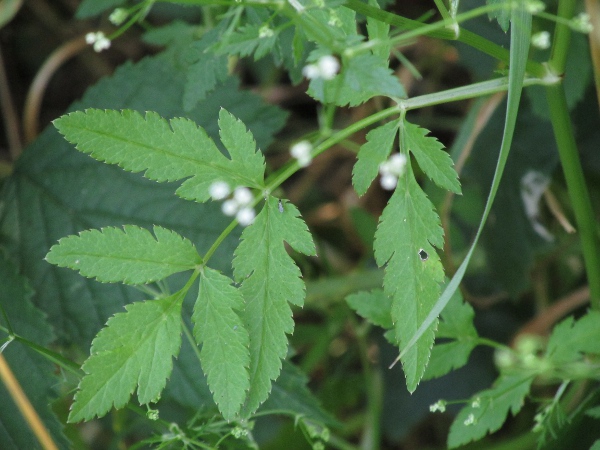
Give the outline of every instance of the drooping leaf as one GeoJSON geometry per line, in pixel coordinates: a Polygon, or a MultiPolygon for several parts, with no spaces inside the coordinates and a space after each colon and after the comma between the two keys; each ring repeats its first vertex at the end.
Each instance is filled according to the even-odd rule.
{"type": "MultiPolygon", "coordinates": [[[[127,171],[136,172],[144,171],[146,177],[159,182],[179,180],[189,178],[175,191],[183,198],[204,202],[210,198],[209,187],[214,181],[225,181],[233,187],[240,185],[257,188],[263,185],[264,159],[261,153],[256,153],[256,145],[241,150],[245,157],[241,159],[236,158],[240,153],[240,149],[234,149],[231,160],[223,155],[205,131],[190,120],[182,118],[172,119],[168,122],[156,113],[148,111],[144,117],[135,111],[129,110],[120,111],[89,109],[84,112],[74,112],[55,120],[54,124],[61,134],[70,142],[75,144],[79,150],[101,161],[111,164],[117,164],[127,171]]],[[[219,115],[219,123],[232,115],[223,109],[219,115]]]]}
{"type": "Polygon", "coordinates": [[[145,284],[165,278],[175,273],[192,269],[202,262],[201,258],[190,241],[169,230],[158,226],[154,227],[155,239],[148,230],[133,225],[125,225],[123,229],[110,227],[99,230],[90,230],[82,232],[77,236],[71,236],[62,239],[52,247],[45,259],[52,264],[77,270],[84,276],[103,282],[122,282],[128,284],[145,284]]]}
{"type": "Polygon", "coordinates": [[[387,159],[392,149],[396,137],[399,124],[397,121],[392,121],[370,131],[366,136],[367,142],[361,146],[360,150],[357,156],[357,161],[353,169],[353,184],[356,191],[359,195],[364,195],[370,185],[377,175],[379,170],[379,165],[387,159]]]}
{"type": "Polygon", "coordinates": [[[203,370],[207,377],[209,387],[213,393],[215,402],[225,419],[232,420],[238,412],[245,398],[249,385],[248,366],[250,361],[248,347],[248,333],[244,327],[241,319],[236,312],[243,310],[244,302],[241,292],[231,285],[231,279],[212,269],[205,267],[201,274],[198,296],[193,312],[194,334],[197,342],[202,345],[200,356],[203,370]]]}
{"type": "MultiPolygon", "coordinates": [[[[425,319],[438,298],[444,275],[442,266],[434,246],[441,248],[443,244],[443,234],[439,218],[427,197],[416,182],[410,170],[400,178],[397,187],[382,215],[375,237],[375,255],[378,266],[385,266],[384,292],[392,298],[391,316],[396,335],[396,340],[401,346],[405,345],[425,319]]],[[[409,392],[414,391],[424,372],[429,358],[434,339],[434,332],[438,321],[434,321],[413,347],[401,358],[409,392]]]]}
{"type": "Polygon", "coordinates": [[[582,353],[600,354],[600,312],[596,311],[589,311],[586,315],[575,322],[572,316],[562,321],[555,327],[549,339],[546,351],[547,357],[557,366],[579,359],[582,353]]]}
{"type": "Polygon", "coordinates": [[[386,295],[381,289],[376,289],[368,292],[364,291],[349,295],[346,300],[350,307],[356,311],[359,315],[372,323],[385,329],[393,328],[393,325],[390,312],[392,304],[391,298],[386,295]]]}
{"type": "Polygon", "coordinates": [[[113,407],[121,409],[128,401],[136,388],[140,405],[158,401],[173,367],[172,358],[177,354],[181,345],[181,308],[183,296],[178,293],[161,299],[134,303],[126,306],[127,313],[119,313],[109,319],[105,328],[100,331],[92,343],[91,354],[82,367],[86,374],[80,383],[69,416],[69,422],[89,420],[95,416],[101,417],[113,407]]]}
{"type": "MultiPolygon", "coordinates": [[[[218,83],[224,81],[228,75],[227,63],[228,59],[226,55],[218,55],[209,47],[217,41],[221,33],[221,27],[218,26],[207,32],[200,40],[191,43],[187,52],[187,60],[191,63],[187,70],[183,102],[185,110],[189,111],[201,101],[205,99],[208,92],[212,91],[218,83]]],[[[219,24],[227,24],[224,21],[219,24]]]]}
{"type": "Polygon", "coordinates": [[[505,421],[509,411],[515,416],[523,406],[524,397],[528,394],[534,377],[529,374],[522,374],[501,375],[492,388],[479,392],[476,397],[472,399],[471,403],[463,408],[456,417],[450,429],[448,440],[448,448],[454,448],[472,441],[480,439],[486,435],[499,429],[505,421]]]}
{"type": "MultiPolygon", "coordinates": [[[[4,349],[2,356],[20,385],[24,393],[50,434],[55,444],[60,448],[71,448],[72,446],[63,433],[61,422],[51,408],[51,403],[58,397],[57,386],[59,381],[54,364],[27,345],[18,341],[12,341],[4,349]]],[[[33,292],[28,281],[17,273],[15,265],[3,255],[0,256],[0,325],[7,329],[9,325],[5,320],[9,321],[11,330],[18,335],[40,346],[48,345],[55,337],[46,317],[31,301],[33,292]]],[[[0,446],[4,450],[19,450],[27,448],[39,448],[39,443],[29,426],[18,410],[4,383],[0,383],[0,446]]],[[[4,345],[9,336],[0,330],[0,346],[4,345]]]]}
{"type": "Polygon", "coordinates": [[[457,174],[453,167],[453,162],[449,154],[443,151],[443,146],[434,136],[426,136],[430,131],[405,121],[402,131],[405,133],[405,141],[408,148],[415,157],[420,167],[431,180],[440,187],[455,193],[460,194],[461,190],[457,174]]]}
{"type": "Polygon", "coordinates": [[[442,376],[465,365],[471,352],[477,344],[478,334],[473,324],[474,314],[473,308],[463,300],[459,290],[453,296],[440,316],[441,319],[435,337],[444,341],[435,344],[432,350],[430,361],[426,369],[423,379],[429,379],[442,376]]]}
{"type": "Polygon", "coordinates": [[[286,202],[281,213],[278,207],[278,199],[269,196],[266,201],[265,205],[252,224],[244,229],[240,244],[236,250],[233,263],[235,279],[242,282],[241,288],[246,305],[242,316],[250,338],[250,388],[246,402],[243,408],[243,414],[248,415],[255,411],[268,395],[271,389],[271,382],[278,377],[281,367],[281,360],[286,356],[288,344],[286,334],[292,333],[294,325],[290,303],[301,307],[306,293],[299,269],[285,250],[284,240],[296,251],[309,255],[315,254],[315,248],[311,236],[296,207],[292,204],[286,202]]]}

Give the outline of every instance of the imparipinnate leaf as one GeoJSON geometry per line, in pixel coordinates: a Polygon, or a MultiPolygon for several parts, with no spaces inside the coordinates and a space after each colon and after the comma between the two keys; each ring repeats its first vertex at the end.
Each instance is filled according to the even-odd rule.
{"type": "Polygon", "coordinates": [[[415,157],[420,167],[431,180],[440,187],[458,194],[462,193],[458,179],[458,175],[454,169],[452,160],[449,154],[443,150],[443,146],[434,136],[426,136],[430,131],[405,121],[402,131],[405,133],[405,140],[407,147],[415,157]]]}
{"type": "Polygon", "coordinates": [[[156,238],[147,230],[133,225],[125,225],[123,229],[111,227],[81,232],[78,236],[70,236],[62,239],[52,247],[45,259],[52,264],[77,270],[84,276],[103,282],[122,282],[128,284],[144,284],[163,279],[172,274],[192,269],[202,262],[201,258],[192,243],[174,232],[158,226],[153,227],[156,238]]]}
{"type": "Polygon", "coordinates": [[[284,240],[296,251],[309,255],[315,254],[315,248],[310,234],[296,207],[292,204],[286,202],[281,213],[278,207],[278,200],[270,196],[266,201],[265,205],[252,224],[244,229],[240,244],[236,250],[233,263],[235,279],[242,282],[241,288],[246,304],[242,316],[250,337],[250,389],[242,411],[244,415],[252,414],[267,397],[271,389],[271,381],[277,378],[281,369],[281,360],[286,356],[288,344],[286,335],[293,332],[294,324],[289,303],[302,307],[306,290],[301,278],[301,272],[287,252],[284,245],[284,240]]]}
{"type": "MultiPolygon", "coordinates": [[[[375,237],[374,247],[376,260],[379,266],[386,265],[384,281],[385,294],[392,298],[391,316],[396,335],[396,340],[401,346],[406,344],[427,316],[438,298],[444,274],[440,260],[433,246],[443,247],[443,233],[438,216],[429,200],[417,183],[411,170],[400,178],[397,187],[382,215],[375,237]]],[[[401,359],[403,366],[409,392],[415,390],[425,370],[434,340],[434,331],[437,325],[436,319],[417,342],[401,359]]]]}
{"type": "MultiPolygon", "coordinates": [[[[263,186],[264,162],[261,152],[257,155],[255,146],[233,150],[237,157],[241,152],[245,157],[240,159],[235,157],[229,158],[222,154],[204,130],[188,119],[178,118],[167,121],[154,112],[147,112],[145,117],[132,110],[121,111],[89,109],[84,112],[78,111],[64,116],[54,121],[55,126],[68,141],[75,144],[79,150],[101,161],[112,164],[117,164],[127,171],[136,172],[144,171],[146,177],[160,182],[187,179],[175,192],[183,198],[204,202],[210,198],[209,187],[214,181],[225,181],[233,187],[244,186],[259,188],[263,186]]],[[[230,114],[222,109],[219,116],[221,121],[230,114]]]]}
{"type": "Polygon", "coordinates": [[[119,313],[109,319],[105,328],[100,331],[92,343],[91,354],[82,367],[86,374],[79,385],[69,416],[69,422],[89,420],[95,416],[101,417],[113,407],[120,408],[126,404],[136,388],[140,404],[147,404],[158,400],[173,366],[172,358],[178,353],[181,343],[181,308],[183,296],[179,293],[160,299],[134,303],[126,306],[127,313],[119,313]]]}
{"type": "Polygon", "coordinates": [[[596,311],[590,311],[583,317],[575,322],[572,316],[559,323],[554,329],[549,339],[546,351],[546,355],[554,364],[559,366],[562,364],[579,359],[582,353],[600,354],[600,312],[596,311]]]}
{"type": "Polygon", "coordinates": [[[353,169],[353,184],[356,191],[359,195],[365,194],[368,188],[377,175],[379,170],[379,165],[388,158],[397,135],[397,131],[399,125],[397,121],[391,121],[386,124],[372,130],[366,135],[367,142],[361,146],[360,150],[357,156],[357,161],[353,169]]]}
{"type": "Polygon", "coordinates": [[[194,334],[197,342],[202,345],[200,355],[203,370],[207,377],[209,387],[213,394],[215,402],[225,419],[232,420],[238,412],[245,398],[249,385],[248,367],[250,360],[248,346],[248,334],[237,311],[241,311],[244,306],[244,300],[240,290],[236,289],[229,278],[212,269],[205,267],[200,276],[199,292],[192,317],[194,324],[194,334]]]}
{"type": "Polygon", "coordinates": [[[448,440],[448,448],[454,448],[472,441],[480,439],[486,435],[499,429],[505,421],[509,410],[515,416],[523,406],[524,397],[528,394],[534,375],[519,373],[521,374],[502,375],[497,379],[492,388],[479,392],[476,397],[472,399],[471,403],[463,408],[456,417],[450,429],[448,440]]]}
{"type": "Polygon", "coordinates": [[[368,292],[364,291],[349,295],[346,300],[350,307],[353,309],[361,316],[374,324],[386,329],[391,329],[393,325],[390,312],[392,304],[391,298],[386,295],[381,289],[376,289],[368,292]]]}
{"type": "Polygon", "coordinates": [[[443,342],[435,344],[432,350],[430,361],[426,369],[423,379],[429,379],[442,376],[465,365],[471,352],[477,344],[478,334],[473,324],[474,312],[470,304],[464,302],[461,293],[457,290],[440,316],[441,319],[436,334],[436,339],[443,339],[443,342]],[[448,342],[448,338],[453,340],[448,342]]]}

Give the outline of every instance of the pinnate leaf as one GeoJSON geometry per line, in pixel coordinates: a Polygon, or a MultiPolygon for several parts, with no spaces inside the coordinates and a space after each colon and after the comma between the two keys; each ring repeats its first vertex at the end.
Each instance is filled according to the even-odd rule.
{"type": "Polygon", "coordinates": [[[281,369],[281,360],[286,356],[288,344],[286,334],[292,333],[294,328],[291,309],[288,302],[301,307],[305,296],[305,287],[301,277],[301,272],[287,252],[284,245],[285,240],[294,250],[307,255],[315,255],[315,248],[310,234],[296,207],[290,203],[284,203],[283,213],[279,211],[277,198],[269,197],[252,224],[245,228],[241,237],[241,242],[236,250],[233,263],[235,279],[242,282],[241,288],[246,304],[242,315],[250,340],[250,388],[246,402],[243,408],[243,414],[248,415],[255,411],[267,397],[271,389],[271,382],[278,377],[281,369]]]}
{"type": "Polygon", "coordinates": [[[574,323],[573,317],[569,317],[557,325],[554,329],[549,339],[546,352],[547,355],[554,364],[558,365],[574,361],[580,358],[581,353],[585,353],[600,354],[600,312],[596,311],[590,311],[583,317],[574,323]]]}
{"type": "Polygon", "coordinates": [[[78,236],[70,236],[59,240],[58,244],[54,245],[46,257],[47,261],[58,266],[71,268],[90,278],[95,278],[101,282],[122,282],[128,284],[145,284],[162,279],[172,274],[192,269],[202,262],[201,258],[192,243],[174,232],[158,226],[154,227],[155,239],[148,230],[132,225],[125,225],[123,229],[112,227],[81,232],[78,236]]]}
{"type": "Polygon", "coordinates": [[[134,303],[126,306],[127,313],[119,313],[109,319],[105,328],[100,331],[92,343],[91,354],[82,367],[86,374],[79,385],[69,416],[69,422],[89,420],[95,416],[101,417],[113,407],[120,408],[127,403],[136,387],[140,404],[147,404],[158,400],[173,366],[172,357],[178,353],[181,343],[181,308],[183,297],[180,293],[160,299],[134,303]]]}
{"type": "Polygon", "coordinates": [[[499,377],[492,388],[479,392],[472,402],[461,410],[452,424],[448,438],[448,448],[454,448],[472,441],[480,439],[486,435],[499,429],[505,421],[509,410],[514,416],[518,413],[523,405],[524,397],[528,394],[534,375],[522,374],[505,374],[499,377]]]}
{"type": "Polygon", "coordinates": [[[364,195],[370,185],[377,175],[379,170],[379,165],[386,160],[391,152],[398,130],[398,122],[393,121],[372,130],[366,136],[367,142],[361,146],[360,150],[357,156],[357,161],[353,169],[353,177],[352,181],[356,191],[360,195],[364,195]]]}
{"type": "MultiPolygon", "coordinates": [[[[146,177],[159,182],[179,180],[189,178],[175,191],[183,198],[204,202],[210,198],[209,187],[214,181],[225,181],[233,187],[240,186],[259,188],[263,186],[264,160],[260,153],[256,157],[256,146],[233,150],[237,157],[242,152],[246,157],[230,159],[223,155],[205,131],[189,119],[177,118],[167,121],[154,112],[147,112],[145,117],[132,110],[107,110],[89,109],[85,111],[73,112],[54,121],[54,125],[68,141],[76,145],[79,150],[101,161],[112,164],[117,164],[127,171],[136,172],[144,171],[146,177]]],[[[231,115],[222,108],[219,117],[220,123],[231,115]]]]}
{"type": "Polygon", "coordinates": [[[457,174],[453,167],[453,162],[449,154],[443,150],[443,146],[434,136],[427,136],[429,131],[418,126],[405,121],[403,127],[403,131],[405,135],[405,141],[408,149],[415,157],[420,167],[431,180],[440,187],[455,193],[460,194],[461,190],[457,174]]]}
{"type": "Polygon", "coordinates": [[[229,278],[212,269],[206,267],[201,274],[199,290],[192,317],[194,324],[194,334],[198,343],[202,345],[200,356],[203,370],[207,377],[209,387],[224,418],[230,421],[237,414],[245,398],[249,385],[248,367],[249,363],[248,334],[239,316],[234,310],[243,310],[244,302],[241,292],[233,286],[229,278]]]}
{"type": "MultiPolygon", "coordinates": [[[[379,266],[386,266],[384,280],[384,291],[392,300],[391,316],[396,335],[396,341],[402,345],[410,339],[427,316],[438,298],[444,275],[440,260],[433,246],[443,247],[443,233],[438,216],[434,210],[433,206],[414,178],[410,171],[400,178],[397,187],[382,215],[375,237],[374,247],[376,260],[379,266]]],[[[436,319],[413,347],[403,356],[402,361],[409,391],[413,392],[422,377],[428,362],[437,324],[436,319]]]]}

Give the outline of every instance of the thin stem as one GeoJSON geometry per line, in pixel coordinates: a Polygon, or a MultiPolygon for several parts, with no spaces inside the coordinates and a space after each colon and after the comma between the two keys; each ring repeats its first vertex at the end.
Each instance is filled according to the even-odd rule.
{"type": "Polygon", "coordinates": [[[593,309],[600,310],[600,245],[596,231],[596,220],[589,194],[586,185],[567,105],[564,88],[560,86],[547,86],[546,91],[551,121],[567,186],[582,244],[582,249],[590,290],[590,301],[593,309]]]}
{"type": "MultiPolygon", "coordinates": [[[[561,21],[557,21],[553,39],[553,44],[551,52],[551,56],[548,65],[556,74],[562,75],[565,69],[567,56],[571,38],[571,29],[568,25],[561,21]]],[[[561,0],[559,2],[557,14],[558,18],[569,19],[573,16],[576,4],[575,0],[561,0]]]]}

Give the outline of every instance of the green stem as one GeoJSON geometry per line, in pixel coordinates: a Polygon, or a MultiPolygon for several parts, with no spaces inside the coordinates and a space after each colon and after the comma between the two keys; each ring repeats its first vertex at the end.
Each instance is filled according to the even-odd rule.
{"type": "MultiPolygon", "coordinates": [[[[600,310],[600,244],[596,231],[596,221],[579,156],[563,85],[555,85],[546,87],[546,92],[552,124],[569,195],[571,200],[582,244],[582,249],[590,290],[590,300],[593,309],[600,310]]],[[[554,73],[560,75],[564,73],[571,35],[571,28],[561,21],[557,21],[551,55],[548,65],[554,73]]],[[[560,0],[557,13],[559,18],[570,19],[574,12],[576,5],[575,0],[560,0]]]]}
{"type": "Polygon", "coordinates": [[[579,156],[563,86],[547,86],[546,92],[551,120],[562,166],[582,245],[582,249],[590,290],[590,301],[593,309],[600,310],[600,245],[596,232],[596,221],[579,156]]]}

